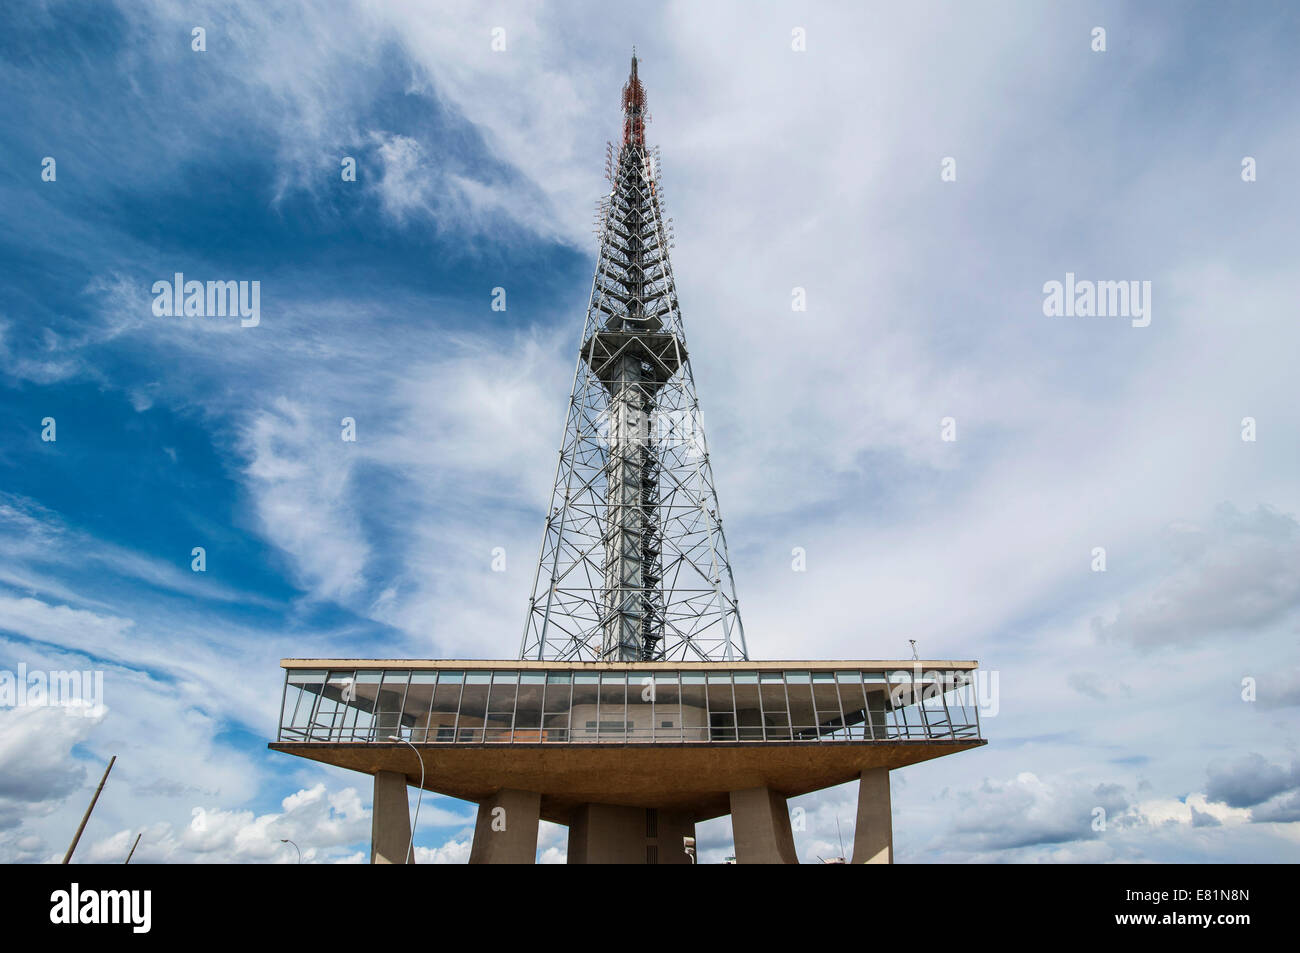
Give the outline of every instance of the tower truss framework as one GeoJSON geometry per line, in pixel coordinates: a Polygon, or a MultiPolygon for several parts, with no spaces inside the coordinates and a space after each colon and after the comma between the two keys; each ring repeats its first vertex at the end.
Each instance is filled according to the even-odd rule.
{"type": "Polygon", "coordinates": [[[646,99],[634,56],[622,97],[624,120],[622,145],[606,157],[611,192],[599,203],[596,226],[599,250],[520,654],[525,659],[625,661],[648,660],[745,660],[748,656],[670,260],[672,222],[664,217],[658,155],[645,144],[646,99]]]}

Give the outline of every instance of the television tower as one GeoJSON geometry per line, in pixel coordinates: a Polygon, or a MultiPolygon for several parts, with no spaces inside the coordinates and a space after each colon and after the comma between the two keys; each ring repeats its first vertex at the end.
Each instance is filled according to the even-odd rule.
{"type": "Polygon", "coordinates": [[[672,220],[664,217],[658,152],[645,146],[646,96],[634,50],[629,79],[622,89],[623,135],[617,154],[608,145],[606,171],[612,190],[597,206],[598,257],[521,650],[521,659],[623,661],[678,660],[729,661],[748,658],[670,260],[672,220]]]}
{"type": "Polygon", "coordinates": [[[697,823],[730,814],[736,862],[798,863],[787,799],[849,782],[859,785],[851,861],[888,864],[894,861],[891,771],[983,745],[975,661],[860,659],[753,661],[748,658],[669,257],[671,221],[664,218],[658,156],[645,146],[646,98],[634,52],[623,99],[622,145],[609,150],[610,193],[598,206],[599,251],[519,659],[286,659],[275,750],[374,776],[371,863],[413,863],[409,785],[478,804],[469,863],[533,863],[541,821],[568,826],[568,863],[693,864],[697,823]]]}

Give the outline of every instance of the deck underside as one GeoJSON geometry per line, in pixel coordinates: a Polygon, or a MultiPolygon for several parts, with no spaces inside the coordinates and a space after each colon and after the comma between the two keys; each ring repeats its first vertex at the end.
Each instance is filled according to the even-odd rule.
{"type": "MultiPolygon", "coordinates": [[[[790,798],[857,779],[865,769],[881,767],[892,769],[981,746],[985,740],[956,740],[775,743],[627,744],[607,743],[551,744],[428,744],[419,746],[426,767],[425,790],[478,803],[504,789],[538,792],[542,797],[542,819],[564,824],[579,805],[591,803],[647,807],[691,813],[697,822],[730,813],[729,792],[762,786],[790,798]]],[[[420,784],[420,763],[411,747],[401,743],[291,743],[270,743],[269,748],[371,775],[381,770],[404,773],[412,786],[420,784]]]]}

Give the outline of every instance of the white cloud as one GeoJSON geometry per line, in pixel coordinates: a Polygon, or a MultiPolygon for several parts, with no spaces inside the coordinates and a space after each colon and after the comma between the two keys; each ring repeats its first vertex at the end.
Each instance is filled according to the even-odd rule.
{"type": "Polygon", "coordinates": [[[103,717],[103,711],[92,717],[55,707],[0,708],[0,831],[12,830],[34,815],[38,816],[50,814],[61,800],[79,788],[87,776],[85,766],[67,759],[66,754],[72,746],[85,740],[103,717]]]}
{"type": "Polygon", "coordinates": [[[1142,648],[1189,644],[1211,637],[1240,637],[1266,629],[1300,613],[1300,578],[1293,570],[1300,558],[1300,525],[1293,516],[1264,507],[1244,514],[1227,505],[1220,508],[1213,523],[1204,529],[1184,524],[1175,529],[1184,564],[1157,584],[1125,599],[1113,620],[1095,622],[1102,638],[1126,640],[1142,648]]]}
{"type": "Polygon", "coordinates": [[[417,864],[452,864],[467,863],[469,858],[471,843],[468,839],[452,839],[437,848],[416,847],[415,852],[415,860],[417,864]]]}
{"type": "Polygon", "coordinates": [[[250,811],[193,807],[188,825],[177,827],[168,822],[155,823],[139,831],[125,829],[98,840],[77,860],[100,863],[121,862],[139,832],[143,835],[132,862],[153,863],[296,863],[299,854],[284,839],[295,842],[302,851],[302,862],[347,862],[353,855],[346,847],[369,836],[370,816],[354,787],[330,793],[322,783],[283,798],[282,812],[257,815],[250,811]]]}
{"type": "Polygon", "coordinates": [[[257,491],[257,509],[266,535],[295,556],[301,578],[319,597],[343,600],[359,590],[369,547],[361,535],[352,482],[354,465],[350,452],[353,444],[342,441],[342,416],[337,421],[320,414],[311,419],[304,408],[283,397],[253,417],[245,434],[246,454],[249,460],[246,475],[257,491]]]}
{"type": "Polygon", "coordinates": [[[430,204],[435,192],[434,169],[418,140],[406,136],[376,132],[371,134],[371,139],[376,145],[382,168],[376,187],[385,211],[399,222],[405,221],[415,209],[428,214],[434,211],[430,204]]]}

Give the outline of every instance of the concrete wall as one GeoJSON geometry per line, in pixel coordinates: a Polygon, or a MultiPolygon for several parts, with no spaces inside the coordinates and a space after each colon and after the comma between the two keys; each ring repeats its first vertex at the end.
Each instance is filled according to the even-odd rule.
{"type": "Polygon", "coordinates": [[[668,811],[600,804],[586,804],[575,811],[569,823],[568,862],[572,864],[690,864],[690,858],[683,851],[683,837],[694,837],[694,824],[689,815],[668,811]]]}
{"type": "MultiPolygon", "coordinates": [[[[631,722],[632,737],[638,740],[652,740],[651,729],[657,734],[662,731],[668,739],[679,739],[683,730],[687,741],[708,741],[707,712],[701,707],[683,706],[679,716],[677,707],[655,711],[650,704],[633,704],[624,709],[610,710],[609,706],[599,706],[600,721],[631,722]],[[663,728],[663,722],[671,722],[671,727],[663,728]]],[[[570,712],[570,740],[575,742],[622,741],[621,736],[597,736],[595,729],[587,729],[587,723],[597,721],[598,706],[591,704],[574,705],[570,712]]]]}

